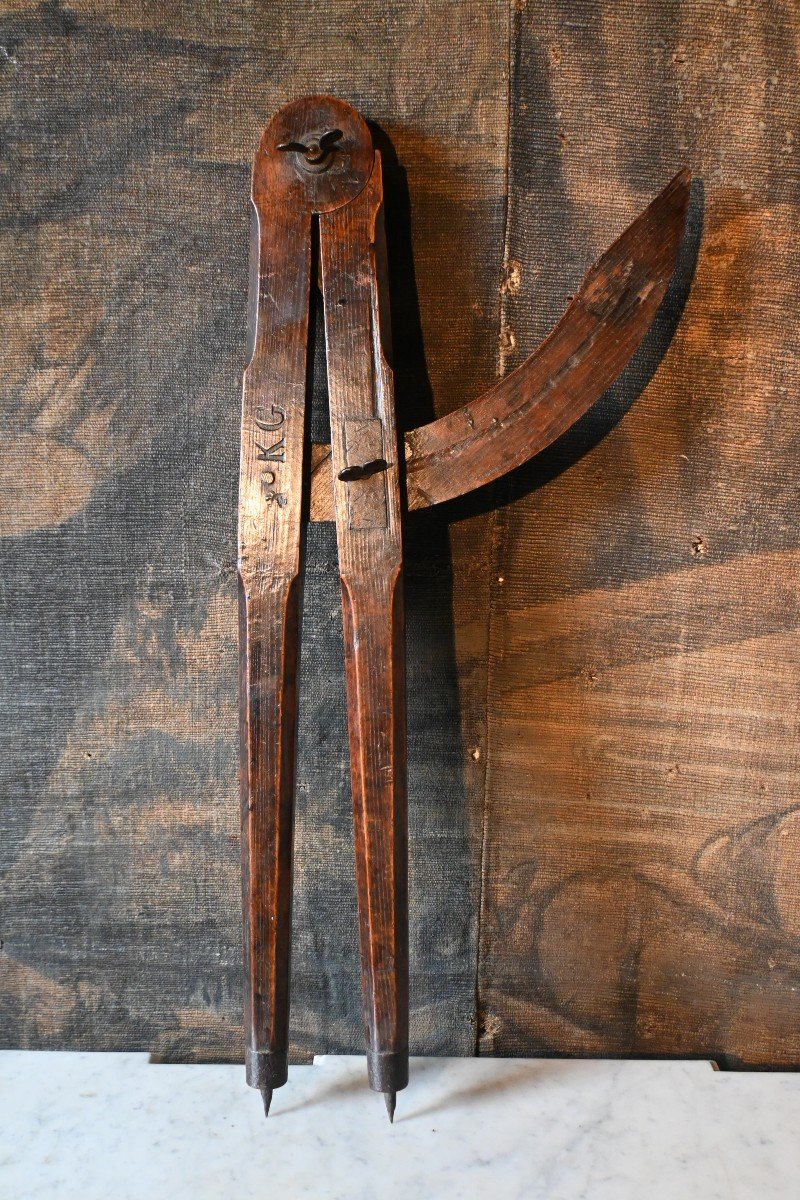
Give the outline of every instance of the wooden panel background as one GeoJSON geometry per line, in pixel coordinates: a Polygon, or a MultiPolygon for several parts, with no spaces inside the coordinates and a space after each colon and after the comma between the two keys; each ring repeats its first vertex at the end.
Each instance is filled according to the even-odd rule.
{"type": "MultiPolygon", "coordinates": [[[[0,1033],[3,1045],[148,1050],[168,1058],[236,1057],[241,1053],[234,563],[239,390],[244,357],[250,160],[264,121],[286,99],[316,89],[342,94],[385,131],[397,155],[387,178],[400,421],[410,425],[473,397],[547,332],[589,263],[684,161],[698,177],[681,269],[652,335],[622,380],[571,435],[488,495],[408,522],[413,1047],[417,1052],[711,1054],[730,1064],[795,1065],[800,1059],[800,799],[798,795],[797,130],[797,10],[790,1],[398,3],[233,3],[224,5],[79,1],[4,5],[0,58],[7,126],[3,211],[4,410],[0,463],[3,604],[0,1033]]],[[[298,1055],[361,1046],[338,589],[332,527],[310,533],[301,687],[293,1038],[298,1055]]],[[[323,427],[324,381],[316,373],[315,422],[323,427]]]]}

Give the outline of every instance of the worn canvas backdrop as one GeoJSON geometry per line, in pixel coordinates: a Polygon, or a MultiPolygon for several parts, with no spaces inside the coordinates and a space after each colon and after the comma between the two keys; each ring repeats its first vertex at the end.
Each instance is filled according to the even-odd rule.
{"type": "MultiPolygon", "coordinates": [[[[2,535],[0,1035],[5,1046],[148,1050],[169,1058],[239,1057],[241,1007],[236,688],[235,541],[239,400],[246,336],[249,169],[261,129],[277,106],[308,91],[332,91],[356,104],[385,145],[398,410],[406,427],[461,405],[517,364],[557,319],[589,264],[685,162],[696,176],[687,238],[676,279],[652,334],[620,382],[563,442],[487,494],[408,521],[412,1048],[419,1053],[713,1054],[729,1064],[796,1065],[800,1057],[800,795],[798,788],[798,188],[797,7],[789,0],[400,2],[179,4],[105,0],[5,2],[0,40],[5,130],[2,222],[3,428],[0,444],[0,531],[2,535]]],[[[296,1054],[360,1049],[361,1034],[338,585],[332,527],[315,526],[309,539],[301,688],[292,1031],[296,1054]]],[[[325,378],[315,373],[315,426],[324,434],[325,378]]]]}

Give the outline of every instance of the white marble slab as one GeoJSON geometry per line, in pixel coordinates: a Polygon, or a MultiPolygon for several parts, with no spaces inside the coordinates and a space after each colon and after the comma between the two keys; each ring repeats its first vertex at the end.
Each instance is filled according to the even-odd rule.
{"type": "Polygon", "coordinates": [[[291,1068],[289,1085],[276,1092],[269,1121],[264,1120],[259,1095],[245,1086],[241,1067],[150,1065],[146,1056],[7,1052],[0,1054],[0,1197],[4,1200],[184,1200],[305,1200],[430,1200],[518,1200],[792,1200],[800,1195],[800,1075],[717,1073],[707,1063],[442,1059],[413,1060],[411,1086],[399,1095],[395,1126],[389,1126],[381,1098],[368,1092],[363,1058],[318,1058],[314,1066],[291,1068]]]}

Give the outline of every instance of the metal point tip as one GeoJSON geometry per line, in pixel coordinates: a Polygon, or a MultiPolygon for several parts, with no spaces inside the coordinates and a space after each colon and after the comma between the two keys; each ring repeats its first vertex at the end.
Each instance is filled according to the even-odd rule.
{"type": "Polygon", "coordinates": [[[268,1117],[273,1093],[273,1089],[266,1085],[261,1088],[265,1117],[268,1117]]]}
{"type": "Polygon", "coordinates": [[[394,1091],[384,1092],[384,1098],[386,1107],[390,1122],[393,1123],[396,1104],[396,1092],[394,1091]]]}

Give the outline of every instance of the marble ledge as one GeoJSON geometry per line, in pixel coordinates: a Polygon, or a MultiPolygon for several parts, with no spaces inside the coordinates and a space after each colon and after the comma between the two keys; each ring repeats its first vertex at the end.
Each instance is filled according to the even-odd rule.
{"type": "Polygon", "coordinates": [[[145,1054],[45,1053],[10,1051],[0,1053],[0,1196],[5,1200],[162,1200],[250,1200],[389,1200],[455,1200],[462,1197],[513,1200],[785,1200],[800,1195],[800,1074],[718,1073],[706,1062],[447,1059],[412,1059],[411,1085],[399,1095],[395,1125],[389,1126],[381,1098],[368,1092],[363,1057],[319,1057],[312,1066],[291,1068],[289,1084],[276,1092],[269,1121],[264,1120],[259,1095],[246,1087],[239,1066],[150,1065],[145,1054]]]}

